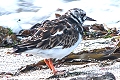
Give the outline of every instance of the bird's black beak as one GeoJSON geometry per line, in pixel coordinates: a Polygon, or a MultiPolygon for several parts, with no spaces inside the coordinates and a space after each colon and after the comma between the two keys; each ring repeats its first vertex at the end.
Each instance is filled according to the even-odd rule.
{"type": "Polygon", "coordinates": [[[86,20],[91,21],[97,21],[87,16],[86,20]]]}

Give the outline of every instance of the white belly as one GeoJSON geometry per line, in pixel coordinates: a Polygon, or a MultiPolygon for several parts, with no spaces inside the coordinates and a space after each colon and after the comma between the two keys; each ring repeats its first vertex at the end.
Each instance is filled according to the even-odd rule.
{"type": "Polygon", "coordinates": [[[68,55],[69,54],[78,46],[82,39],[81,35],[79,35],[79,40],[75,43],[76,44],[69,48],[62,49],[62,46],[55,47],[55,48],[43,50],[41,49],[36,48],[38,49],[27,50],[26,53],[30,53],[34,55],[40,56],[47,59],[48,58],[53,58],[60,59],[68,55]]]}

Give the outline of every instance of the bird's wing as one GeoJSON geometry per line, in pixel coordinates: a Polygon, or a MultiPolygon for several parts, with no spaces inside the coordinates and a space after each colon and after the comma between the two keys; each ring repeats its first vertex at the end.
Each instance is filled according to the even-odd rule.
{"type": "Polygon", "coordinates": [[[15,47],[17,50],[17,52],[22,52],[26,50],[35,48],[46,49],[50,49],[58,46],[62,46],[62,48],[66,48],[70,47],[75,44],[76,41],[77,43],[78,38],[78,34],[77,30],[75,30],[73,26],[75,25],[70,25],[69,23],[65,21],[54,20],[50,21],[48,20],[46,21],[41,25],[43,27],[38,28],[38,30],[33,36],[28,38],[28,39],[25,40],[20,44],[15,47]]]}

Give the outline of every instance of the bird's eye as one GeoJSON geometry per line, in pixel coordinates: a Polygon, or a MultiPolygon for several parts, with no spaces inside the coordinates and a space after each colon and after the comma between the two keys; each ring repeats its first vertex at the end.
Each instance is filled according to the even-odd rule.
{"type": "Polygon", "coordinates": [[[85,16],[85,14],[81,14],[81,16],[85,16]]]}

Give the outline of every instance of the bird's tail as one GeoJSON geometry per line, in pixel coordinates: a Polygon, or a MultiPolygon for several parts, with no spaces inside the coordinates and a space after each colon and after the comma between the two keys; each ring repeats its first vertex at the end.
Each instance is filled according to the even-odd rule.
{"type": "Polygon", "coordinates": [[[20,53],[25,51],[29,49],[26,47],[20,47],[16,45],[13,47],[14,53],[20,53]]]}

